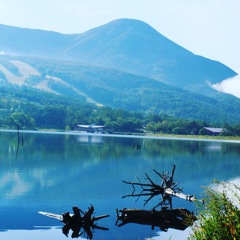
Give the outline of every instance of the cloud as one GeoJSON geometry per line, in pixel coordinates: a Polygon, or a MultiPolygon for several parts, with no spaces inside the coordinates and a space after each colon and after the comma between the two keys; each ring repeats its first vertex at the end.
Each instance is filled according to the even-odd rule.
{"type": "Polygon", "coordinates": [[[4,200],[15,199],[22,196],[27,195],[27,193],[31,191],[32,187],[32,183],[28,183],[25,179],[22,178],[18,172],[14,171],[7,173],[2,176],[1,175],[0,181],[2,196],[1,195],[1,199],[4,203],[4,200]]]}
{"type": "Polygon", "coordinates": [[[239,98],[240,98],[240,75],[238,75],[232,78],[229,78],[224,80],[220,83],[215,84],[211,85],[211,87],[220,92],[228,93],[233,95],[239,98]]]}

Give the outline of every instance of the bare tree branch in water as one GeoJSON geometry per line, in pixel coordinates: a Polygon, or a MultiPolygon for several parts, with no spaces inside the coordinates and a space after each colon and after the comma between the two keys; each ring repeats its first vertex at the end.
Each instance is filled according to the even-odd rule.
{"type": "Polygon", "coordinates": [[[160,202],[153,208],[157,208],[159,206],[164,206],[169,205],[171,210],[172,208],[172,196],[175,196],[184,199],[188,201],[194,201],[196,200],[194,196],[192,195],[186,195],[182,193],[182,187],[178,187],[179,182],[174,182],[174,179],[173,181],[176,166],[174,164],[172,170],[170,177],[168,172],[159,173],[158,171],[154,170],[153,170],[162,180],[161,184],[159,185],[154,182],[148,175],[149,174],[145,173],[146,177],[147,183],[142,183],[140,179],[137,176],[138,182],[131,182],[125,181],[123,180],[124,183],[131,185],[133,189],[132,193],[124,196],[121,198],[132,197],[137,197],[137,198],[136,202],[140,197],[145,196],[148,198],[144,201],[144,207],[153,197],[157,196],[161,196],[160,202]],[[141,191],[139,193],[135,193],[137,187],[141,187],[141,191]]]}
{"type": "Polygon", "coordinates": [[[17,158],[20,144],[21,143],[23,147],[24,139],[23,141],[23,136],[20,136],[20,128],[19,124],[16,125],[17,129],[17,133],[18,137],[17,148],[15,157],[17,158]]]}

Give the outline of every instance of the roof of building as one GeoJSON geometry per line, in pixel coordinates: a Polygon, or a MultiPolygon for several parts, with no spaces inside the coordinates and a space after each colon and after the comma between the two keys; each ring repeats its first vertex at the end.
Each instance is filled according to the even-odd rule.
{"type": "Polygon", "coordinates": [[[208,127],[204,127],[205,129],[210,131],[214,133],[219,133],[223,132],[223,128],[218,128],[208,127]]]}

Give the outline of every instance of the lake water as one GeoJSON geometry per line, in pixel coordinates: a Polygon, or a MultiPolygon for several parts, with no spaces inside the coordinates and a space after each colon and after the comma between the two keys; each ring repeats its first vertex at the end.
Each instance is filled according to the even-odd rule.
{"type": "MultiPolygon", "coordinates": [[[[145,182],[146,172],[154,182],[160,184],[161,180],[153,170],[160,172],[167,171],[171,172],[174,163],[176,167],[174,178],[183,188],[183,192],[187,194],[195,194],[198,198],[203,190],[201,186],[208,186],[213,179],[224,180],[237,180],[240,176],[240,143],[209,141],[162,139],[125,136],[120,137],[105,135],[70,134],[24,132],[20,132],[21,143],[17,153],[18,141],[18,135],[16,131],[10,132],[1,131],[0,136],[0,230],[0,240],[55,239],[68,239],[62,233],[61,227],[63,226],[60,221],[40,215],[38,211],[61,213],[68,211],[72,212],[72,207],[77,206],[85,211],[92,204],[95,209],[95,216],[109,213],[110,217],[99,220],[98,225],[109,228],[108,231],[95,229],[93,233],[93,239],[104,240],[108,239],[113,240],[138,240],[150,239],[160,234],[160,239],[184,239],[185,233],[169,230],[166,234],[155,227],[153,231],[150,226],[130,224],[120,227],[116,227],[116,209],[133,208],[151,210],[159,200],[156,196],[144,207],[144,198],[137,199],[130,197],[122,199],[122,195],[131,194],[133,188],[121,181],[137,181],[137,177],[145,182]],[[141,150],[132,147],[140,144],[141,150]]],[[[174,198],[173,203],[174,208],[182,207],[194,212],[194,203],[174,198]]],[[[87,235],[82,235],[79,239],[87,239],[87,235]]]]}

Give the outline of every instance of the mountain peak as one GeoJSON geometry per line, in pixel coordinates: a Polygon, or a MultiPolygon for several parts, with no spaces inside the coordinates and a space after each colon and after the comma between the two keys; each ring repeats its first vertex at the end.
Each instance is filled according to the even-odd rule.
{"type": "Polygon", "coordinates": [[[167,84],[187,89],[196,89],[196,85],[199,86],[209,87],[207,83],[215,84],[227,78],[232,77],[237,74],[233,70],[220,63],[194,54],[165,37],[149,25],[141,20],[122,18],[113,21],[80,34],[60,34],[53,32],[32,30],[28,29],[12,28],[5,26],[3,31],[0,25],[0,52],[11,53],[22,55],[69,60],[81,63],[117,69],[123,71],[156,79],[167,84]]]}
{"type": "Polygon", "coordinates": [[[110,40],[115,40],[120,38],[121,37],[127,39],[135,40],[134,46],[135,45],[139,43],[137,42],[144,42],[145,45],[150,45],[155,41],[159,41],[163,43],[164,44],[170,44],[182,48],[164,36],[148,24],[140,20],[124,18],[120,18],[122,19],[117,19],[96,28],[90,30],[85,33],[93,33],[94,31],[96,38],[98,34],[102,34],[106,36],[110,40]]]}
{"type": "Polygon", "coordinates": [[[127,18],[121,18],[112,21],[102,26],[108,26],[108,27],[112,25],[113,26],[121,30],[132,29],[130,28],[143,31],[148,30],[148,31],[151,30],[153,32],[158,32],[155,29],[145,22],[144,22],[140,20],[127,18]]]}

